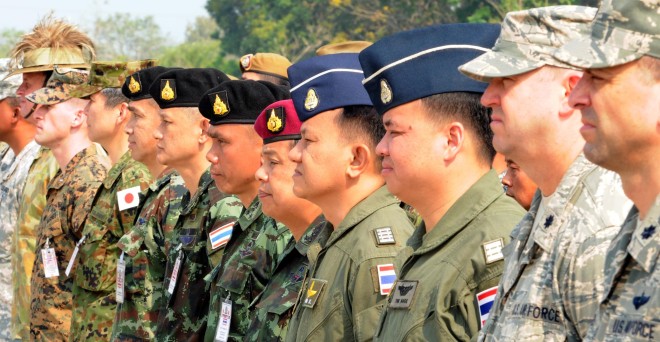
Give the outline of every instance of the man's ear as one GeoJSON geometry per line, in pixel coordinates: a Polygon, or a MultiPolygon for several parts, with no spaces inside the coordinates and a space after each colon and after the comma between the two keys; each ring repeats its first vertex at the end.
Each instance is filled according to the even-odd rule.
{"type": "Polygon", "coordinates": [[[71,125],[72,128],[78,128],[80,127],[86,122],[87,116],[84,112],[84,109],[76,109],[74,113],[73,119],[71,125]]]}
{"type": "Polygon", "coordinates": [[[458,122],[452,122],[444,127],[446,143],[446,148],[443,152],[443,158],[446,162],[450,162],[454,160],[463,147],[464,142],[465,138],[465,128],[462,123],[458,122]]]}
{"type": "Polygon", "coordinates": [[[373,155],[371,150],[365,144],[360,143],[354,144],[351,148],[350,161],[347,167],[346,173],[348,177],[352,178],[356,178],[365,171],[366,171],[372,162],[373,155]]]}
{"type": "Polygon", "coordinates": [[[583,74],[582,72],[578,71],[571,70],[566,72],[562,81],[562,85],[564,92],[564,97],[562,98],[559,110],[559,116],[563,117],[569,116],[576,110],[569,105],[569,97],[572,92],[575,88],[577,84],[580,80],[583,74]]]}
{"type": "Polygon", "coordinates": [[[205,118],[201,120],[200,119],[199,124],[201,131],[198,141],[201,145],[207,142],[209,138],[207,131],[210,126],[210,121],[205,118]]]}
{"type": "Polygon", "coordinates": [[[116,124],[119,125],[125,122],[129,119],[130,115],[130,111],[128,109],[128,104],[127,102],[123,102],[118,105],[114,108],[119,111],[116,124]]]}

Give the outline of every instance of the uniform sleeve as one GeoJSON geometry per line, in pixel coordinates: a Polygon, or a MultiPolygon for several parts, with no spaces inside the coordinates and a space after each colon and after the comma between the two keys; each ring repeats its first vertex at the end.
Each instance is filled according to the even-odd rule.
{"type": "Polygon", "coordinates": [[[349,290],[347,303],[350,303],[354,325],[354,335],[357,341],[370,341],[375,334],[378,327],[380,315],[384,309],[386,302],[386,296],[380,294],[380,289],[377,274],[375,274],[377,265],[390,264],[394,264],[394,257],[381,257],[367,260],[357,266],[356,274],[349,290]]]}

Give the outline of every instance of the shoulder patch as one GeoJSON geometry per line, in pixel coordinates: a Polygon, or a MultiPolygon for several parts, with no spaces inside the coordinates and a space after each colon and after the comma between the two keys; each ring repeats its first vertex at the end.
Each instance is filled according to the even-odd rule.
{"type": "Polygon", "coordinates": [[[382,228],[378,228],[373,231],[375,235],[377,245],[388,245],[395,244],[396,242],[394,237],[393,232],[391,227],[380,227],[382,228]]]}
{"type": "Polygon", "coordinates": [[[381,295],[389,295],[394,284],[396,280],[396,275],[393,264],[383,264],[376,266],[378,282],[379,291],[381,295]]]}
{"type": "Polygon", "coordinates": [[[230,222],[216,229],[209,233],[209,238],[213,250],[225,246],[229,241],[232,235],[233,229],[235,222],[230,222]]]}
{"type": "Polygon", "coordinates": [[[497,286],[495,286],[479,293],[478,292],[476,296],[479,308],[481,324],[482,329],[484,325],[489,316],[489,313],[494,302],[497,294],[497,286]]]}
{"type": "Polygon", "coordinates": [[[503,245],[504,247],[504,242],[503,237],[495,240],[489,241],[482,244],[482,247],[484,254],[486,264],[490,264],[504,259],[502,251],[503,245]]]}
{"type": "Polygon", "coordinates": [[[141,190],[140,186],[136,186],[131,188],[125,189],[117,192],[117,203],[119,211],[124,211],[122,210],[133,208],[138,206],[140,201],[140,195],[141,190]]]}
{"type": "Polygon", "coordinates": [[[417,281],[397,281],[393,288],[393,293],[390,297],[388,305],[389,308],[398,309],[406,309],[410,308],[414,299],[415,292],[419,282],[417,281]]]}

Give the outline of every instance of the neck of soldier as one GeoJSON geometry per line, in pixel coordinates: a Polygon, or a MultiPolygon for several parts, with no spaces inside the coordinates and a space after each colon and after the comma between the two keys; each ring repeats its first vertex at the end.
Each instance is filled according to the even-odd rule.
{"type": "Polygon", "coordinates": [[[128,138],[126,134],[121,129],[121,132],[112,136],[104,141],[97,141],[106,151],[113,165],[117,163],[122,156],[128,151],[128,138]]]}
{"type": "Polygon", "coordinates": [[[244,208],[248,208],[257,195],[258,193],[259,182],[255,180],[250,183],[246,188],[246,190],[240,193],[236,193],[234,194],[241,202],[244,208]]]}
{"type": "Polygon", "coordinates": [[[72,160],[75,155],[91,146],[92,142],[87,135],[81,132],[77,132],[57,142],[50,144],[46,147],[50,148],[61,170],[65,170],[68,163],[72,160]]]}
{"type": "Polygon", "coordinates": [[[146,159],[141,161],[147,168],[152,176],[152,181],[156,181],[159,176],[164,172],[167,167],[166,166],[159,163],[158,162],[156,158],[155,153],[153,153],[153,154],[149,156],[150,157],[146,159]]]}
{"type": "Polygon", "coordinates": [[[660,162],[660,158],[656,157],[660,154],[660,146],[652,147],[648,145],[647,150],[651,152],[644,151],[639,155],[631,156],[632,160],[615,162],[617,169],[613,170],[620,175],[624,192],[632,201],[639,211],[639,215],[640,219],[644,219],[660,194],[660,162]]]}
{"type": "Polygon", "coordinates": [[[16,156],[25,148],[25,146],[33,140],[36,130],[35,126],[24,120],[19,120],[10,134],[5,137],[2,137],[2,141],[5,141],[10,147],[16,156]]]}
{"type": "Polygon", "coordinates": [[[384,185],[384,179],[378,174],[370,172],[364,173],[353,179],[348,179],[344,188],[331,192],[325,196],[312,200],[316,204],[321,208],[326,220],[332,224],[335,229],[339,227],[340,224],[353,207],[384,185]]]}
{"type": "Polygon", "coordinates": [[[204,155],[206,153],[200,153],[190,160],[187,160],[183,165],[174,167],[176,171],[180,174],[184,181],[186,187],[190,193],[191,197],[194,196],[198,188],[200,179],[204,172],[209,168],[210,164],[206,159],[204,155]]]}
{"type": "Polygon", "coordinates": [[[296,208],[289,208],[293,211],[289,213],[282,212],[281,217],[272,217],[283,224],[289,229],[296,241],[300,241],[301,237],[306,231],[315,219],[321,215],[321,209],[313,204],[309,203],[309,205],[304,206],[300,206],[296,208]]]}

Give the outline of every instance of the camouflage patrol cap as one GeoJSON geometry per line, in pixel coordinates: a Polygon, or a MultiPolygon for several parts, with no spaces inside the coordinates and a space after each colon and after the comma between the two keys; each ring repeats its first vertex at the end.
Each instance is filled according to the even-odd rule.
{"type": "Polygon", "coordinates": [[[292,64],[286,57],[273,53],[257,53],[255,54],[249,54],[242,56],[239,60],[239,66],[242,73],[247,71],[259,73],[276,77],[286,80],[288,79],[287,68],[292,64]]]}
{"type": "Polygon", "coordinates": [[[10,71],[9,63],[10,59],[8,58],[0,59],[0,101],[5,99],[9,97],[17,97],[16,92],[18,88],[22,82],[22,75],[16,75],[9,77],[7,77],[10,71]]]}
{"type": "Polygon", "coordinates": [[[509,12],[503,20],[500,35],[491,51],[483,54],[458,68],[462,73],[474,79],[487,82],[496,77],[506,77],[521,74],[548,65],[564,68],[574,68],[571,66],[557,60],[552,56],[555,50],[570,40],[580,37],[588,32],[589,26],[596,13],[596,8],[580,6],[552,6],[519,11],[509,12]]]}
{"type": "Polygon", "coordinates": [[[331,54],[344,53],[358,53],[370,46],[374,43],[367,41],[346,41],[342,42],[329,44],[319,47],[316,51],[316,55],[319,56],[331,54]]]}
{"type": "MultiPolygon", "coordinates": [[[[72,97],[83,98],[87,97],[106,88],[121,88],[124,82],[128,76],[133,74],[142,69],[155,66],[157,65],[157,60],[151,59],[134,61],[125,62],[103,61],[96,61],[92,63],[89,73],[89,79],[87,83],[76,86],[71,93],[72,97]]],[[[53,72],[58,72],[57,67],[53,72]]]]}
{"type": "Polygon", "coordinates": [[[88,81],[89,74],[87,70],[71,69],[61,69],[60,67],[59,72],[54,72],[48,81],[46,87],[41,88],[26,96],[27,100],[36,104],[49,105],[60,103],[73,98],[71,94],[79,85],[84,84],[88,81]]]}
{"type": "Polygon", "coordinates": [[[581,37],[569,42],[555,52],[554,56],[558,59],[574,66],[582,68],[601,68],[614,66],[627,63],[639,59],[645,55],[660,59],[660,0],[603,0],[589,32],[581,37]]]}

